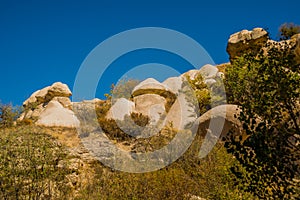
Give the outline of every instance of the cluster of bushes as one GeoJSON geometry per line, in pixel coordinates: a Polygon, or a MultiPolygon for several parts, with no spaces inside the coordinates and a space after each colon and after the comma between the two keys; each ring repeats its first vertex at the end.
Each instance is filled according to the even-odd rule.
{"type": "Polygon", "coordinates": [[[10,104],[2,104],[0,101],[0,128],[5,128],[12,127],[15,123],[16,119],[19,117],[21,110],[19,107],[14,107],[10,104]]]}
{"type": "Polygon", "coordinates": [[[66,158],[66,153],[65,149],[41,128],[26,126],[21,126],[8,129],[0,129],[0,164],[0,199],[68,199],[71,195],[71,188],[65,176],[71,173],[66,167],[59,167],[58,163],[66,158]]]}
{"type": "Polygon", "coordinates": [[[157,171],[145,173],[129,173],[117,171],[113,171],[99,164],[95,164],[96,176],[94,180],[83,189],[77,199],[163,199],[189,199],[193,196],[197,196],[209,199],[256,199],[248,193],[244,193],[236,189],[232,180],[232,176],[230,169],[235,160],[226,150],[220,142],[214,149],[212,153],[205,158],[200,160],[197,156],[194,151],[190,149],[185,155],[171,165],[157,171]]]}
{"type": "MultiPolygon", "coordinates": [[[[252,193],[261,199],[299,199],[300,183],[299,185],[300,165],[300,152],[299,148],[300,138],[300,108],[299,104],[300,96],[300,67],[295,62],[294,56],[287,47],[288,45],[283,42],[278,46],[266,46],[267,52],[263,50],[256,55],[249,54],[241,56],[232,62],[226,69],[226,81],[227,93],[230,103],[239,105],[242,111],[238,119],[242,122],[244,131],[248,137],[245,141],[241,139],[237,141],[234,137],[229,138],[225,145],[229,153],[233,154],[241,165],[231,169],[236,178],[235,182],[240,183],[240,189],[252,193]]],[[[287,26],[283,26],[284,30],[292,27],[287,26]]],[[[284,35],[288,34],[283,32],[284,35]]]]}

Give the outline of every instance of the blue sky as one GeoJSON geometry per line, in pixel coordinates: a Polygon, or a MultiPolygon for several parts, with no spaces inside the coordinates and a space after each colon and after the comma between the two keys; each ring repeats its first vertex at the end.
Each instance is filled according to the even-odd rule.
{"type": "MultiPolygon", "coordinates": [[[[295,0],[289,0],[279,3],[272,1],[188,1],[165,1],[161,0],[143,1],[115,1],[111,0],[101,1],[63,1],[56,0],[46,1],[26,1],[0,0],[0,100],[4,103],[20,104],[36,90],[52,84],[53,82],[60,81],[68,84],[72,89],[77,72],[87,55],[101,42],[113,35],[129,29],[143,27],[162,27],[172,29],[183,33],[191,37],[203,46],[217,64],[229,61],[226,51],[227,40],[231,34],[244,29],[252,29],[256,27],[267,28],[274,39],[280,25],[285,22],[293,22],[300,25],[299,9],[300,2],[295,0]]],[[[179,59],[164,52],[151,51],[147,52],[138,52],[134,55],[120,60],[118,64],[122,66],[155,62],[170,65],[178,65],[181,71],[188,70],[189,66],[179,59]]],[[[100,81],[96,96],[104,99],[103,93],[109,91],[109,85],[120,78],[119,70],[112,68],[104,80],[100,81]]]]}

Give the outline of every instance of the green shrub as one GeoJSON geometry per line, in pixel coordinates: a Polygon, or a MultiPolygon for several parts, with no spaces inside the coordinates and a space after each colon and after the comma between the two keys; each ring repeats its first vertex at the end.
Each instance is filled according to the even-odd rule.
{"type": "Polygon", "coordinates": [[[1,152],[0,157],[0,199],[67,199],[70,192],[70,188],[67,184],[66,175],[70,172],[64,168],[58,168],[58,163],[65,158],[66,154],[63,148],[50,136],[44,133],[43,130],[28,126],[16,127],[18,128],[4,129],[0,130],[0,148],[1,152]]]}
{"type": "Polygon", "coordinates": [[[294,35],[300,33],[300,26],[298,25],[293,24],[295,23],[285,23],[280,26],[279,31],[280,40],[285,40],[289,39],[294,35]]]}
{"type": "Polygon", "coordinates": [[[238,119],[242,122],[244,131],[248,135],[246,140],[241,139],[237,141],[234,137],[226,144],[227,150],[236,157],[242,167],[231,168],[238,182],[242,183],[241,189],[251,192],[261,199],[299,199],[299,190],[300,186],[296,179],[299,179],[300,167],[299,163],[300,159],[299,143],[300,141],[300,125],[299,121],[300,111],[299,103],[300,95],[300,70],[299,66],[295,65],[293,57],[285,47],[284,43],[282,48],[274,47],[269,49],[267,54],[262,51],[256,56],[248,54],[236,59],[232,64],[232,66],[227,68],[226,77],[227,88],[230,92],[231,102],[239,105],[242,111],[238,119]]]}
{"type": "Polygon", "coordinates": [[[17,107],[14,107],[10,104],[5,105],[0,103],[0,128],[4,128],[11,127],[15,124],[14,123],[16,120],[20,115],[20,113],[21,109],[17,107]]]}

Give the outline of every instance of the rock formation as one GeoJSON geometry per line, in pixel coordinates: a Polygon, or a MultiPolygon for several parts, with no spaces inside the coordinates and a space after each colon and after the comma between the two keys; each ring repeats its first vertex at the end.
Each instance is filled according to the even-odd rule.
{"type": "Polygon", "coordinates": [[[220,133],[215,133],[213,129],[216,128],[213,126],[222,126],[220,130],[221,130],[221,132],[220,136],[223,137],[227,134],[229,130],[232,130],[238,135],[242,134],[241,124],[240,121],[234,116],[238,116],[240,112],[240,110],[237,105],[225,104],[226,105],[221,105],[213,108],[202,115],[197,119],[197,124],[193,127],[198,129],[198,133],[202,136],[204,136],[207,134],[211,134],[215,136],[219,134],[220,133]],[[219,121],[223,122],[225,123],[219,123],[219,121]]]}
{"type": "Polygon", "coordinates": [[[300,34],[297,34],[291,37],[291,39],[278,42],[270,39],[269,38],[267,31],[262,28],[255,28],[251,31],[245,30],[232,34],[228,40],[227,49],[226,49],[229,55],[231,61],[238,57],[250,52],[255,55],[262,49],[265,48],[265,51],[268,51],[268,48],[273,47],[282,47],[286,48],[291,51],[291,52],[295,57],[296,64],[299,65],[300,63],[300,34]]]}
{"type": "Polygon", "coordinates": [[[78,120],[73,111],[70,110],[63,107],[63,105],[59,102],[55,100],[51,100],[47,105],[42,111],[38,117],[38,119],[36,123],[37,125],[48,126],[68,127],[78,127],[80,124],[79,120],[78,120]]]}
{"type": "Polygon", "coordinates": [[[52,85],[44,88],[33,93],[28,99],[24,101],[23,105],[24,111],[19,119],[21,121],[25,119],[36,121],[36,125],[51,126],[74,127],[79,126],[79,122],[72,110],[72,103],[69,97],[73,94],[70,90],[67,85],[60,82],[57,82],[52,85]]]}

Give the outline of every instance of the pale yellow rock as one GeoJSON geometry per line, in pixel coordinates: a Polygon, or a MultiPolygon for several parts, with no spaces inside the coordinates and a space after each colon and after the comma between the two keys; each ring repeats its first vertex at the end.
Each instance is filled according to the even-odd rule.
{"type": "MultiPolygon", "coordinates": [[[[47,102],[47,99],[46,99],[48,92],[51,87],[52,86],[48,86],[40,90],[39,91],[35,96],[37,100],[38,103],[43,103],[47,102]]],[[[48,99],[49,102],[51,99],[48,99]]]]}
{"type": "Polygon", "coordinates": [[[29,105],[30,104],[35,103],[37,101],[36,96],[40,91],[41,90],[38,90],[34,92],[28,99],[23,102],[23,107],[28,107],[29,105]]]}
{"type": "Polygon", "coordinates": [[[213,108],[202,115],[197,119],[197,123],[193,128],[197,128],[199,133],[203,136],[207,134],[217,135],[220,134],[213,131],[216,130],[221,130],[220,135],[222,137],[226,136],[229,131],[229,130],[233,130],[236,135],[242,135],[241,123],[240,122],[235,116],[235,115],[239,115],[240,111],[237,105],[225,104],[226,105],[221,105],[213,108]]]}
{"type": "Polygon", "coordinates": [[[120,120],[124,120],[124,117],[127,115],[131,116],[130,115],[131,113],[135,111],[135,106],[134,102],[128,100],[124,98],[119,98],[121,99],[117,99],[117,100],[110,109],[107,114],[106,118],[111,119],[120,120]]]}
{"type": "Polygon", "coordinates": [[[180,130],[186,129],[188,125],[191,125],[196,121],[197,117],[196,113],[194,111],[195,109],[192,104],[191,104],[187,101],[186,96],[182,93],[181,92],[172,106],[167,114],[165,121],[165,124],[172,124],[175,129],[180,130]]]}
{"type": "Polygon", "coordinates": [[[148,78],[140,83],[134,88],[132,92],[132,96],[136,96],[144,94],[157,94],[162,96],[173,95],[174,95],[173,93],[166,88],[163,84],[152,78],[148,78]]]}
{"type": "Polygon", "coordinates": [[[55,83],[49,88],[48,95],[55,97],[53,96],[64,97],[69,97],[73,94],[72,93],[67,85],[60,82],[57,82],[55,83]]]}
{"type": "Polygon", "coordinates": [[[57,101],[63,105],[63,107],[67,108],[71,110],[72,110],[72,103],[69,97],[55,97],[51,100],[53,100],[57,101]]]}
{"type": "Polygon", "coordinates": [[[38,125],[47,126],[68,127],[72,128],[73,127],[78,127],[80,124],[79,120],[78,120],[73,111],[69,110],[70,109],[65,108],[57,101],[51,100],[48,104],[44,110],[40,113],[38,121],[35,123],[38,125]]]}
{"type": "Polygon", "coordinates": [[[153,123],[157,122],[161,116],[165,113],[165,106],[167,102],[165,98],[159,95],[155,94],[142,94],[144,95],[135,96],[133,100],[135,104],[135,112],[140,113],[141,113],[150,117],[150,121],[153,121],[153,123]]]}
{"type": "Polygon", "coordinates": [[[261,28],[255,28],[251,31],[245,30],[232,34],[229,39],[228,42],[226,51],[228,52],[231,61],[237,57],[238,57],[250,51],[250,52],[254,53],[258,53],[261,48],[266,44],[269,38],[267,31],[261,28]]]}

